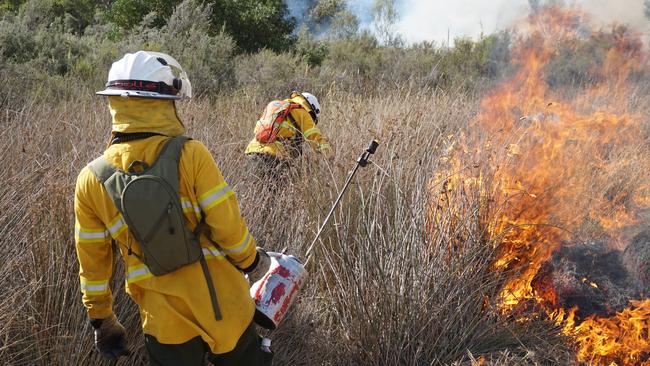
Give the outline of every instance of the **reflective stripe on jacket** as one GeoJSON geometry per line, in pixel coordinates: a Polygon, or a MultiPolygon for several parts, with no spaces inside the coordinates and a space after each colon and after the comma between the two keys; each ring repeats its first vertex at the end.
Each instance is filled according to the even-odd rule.
{"type": "MultiPolygon", "coordinates": [[[[256,245],[240,213],[235,194],[226,182],[207,148],[200,142],[191,140],[184,145],[179,166],[181,204],[190,228],[194,228],[204,214],[207,225],[201,243],[214,283],[223,320],[215,320],[206,282],[199,261],[163,276],[153,276],[145,265],[135,256],[127,254],[128,242],[136,254],[142,256],[142,251],[132,237],[122,217],[103,187],[86,166],[78,176],[75,194],[75,239],[80,268],[82,298],[90,318],[104,318],[112,314],[112,294],[108,284],[112,274],[112,237],[116,240],[126,266],[126,290],[139,307],[144,332],[153,336],[162,344],[180,344],[200,335],[214,353],[224,353],[233,349],[242,333],[251,322],[254,311],[254,304],[250,296],[248,283],[240,271],[254,263],[256,245]]],[[[109,97],[114,123],[117,116],[121,132],[130,133],[129,125],[141,128],[151,120],[149,111],[155,111],[155,124],[162,127],[149,132],[183,133],[182,125],[176,116],[173,102],[154,99],[109,97]],[[144,102],[148,108],[139,108],[143,115],[133,115],[130,105],[135,103],[138,108],[144,102]],[[120,118],[122,108],[129,108],[129,118],[120,118]]],[[[154,136],[148,138],[111,145],[104,153],[107,160],[120,169],[126,170],[133,160],[142,160],[151,165],[169,137],[165,136],[154,136]]]]}

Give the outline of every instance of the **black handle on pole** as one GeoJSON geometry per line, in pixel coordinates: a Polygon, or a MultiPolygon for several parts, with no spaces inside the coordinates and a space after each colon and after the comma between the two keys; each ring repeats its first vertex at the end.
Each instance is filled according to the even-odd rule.
{"type": "Polygon", "coordinates": [[[363,154],[358,158],[357,163],[362,167],[363,167],[367,166],[369,157],[376,152],[377,148],[378,148],[379,144],[377,140],[372,140],[370,144],[363,154]]]}
{"type": "Polygon", "coordinates": [[[369,146],[366,151],[371,154],[374,154],[376,151],[379,145],[379,142],[376,140],[372,140],[369,146]]]}
{"type": "Polygon", "coordinates": [[[368,164],[370,156],[375,153],[379,145],[378,140],[373,140],[368,147],[357,160],[357,163],[353,169],[349,174],[344,186],[338,196],[326,217],[309,247],[306,252],[306,256],[305,267],[311,258],[311,253],[315,244],[322,233],[325,227],[332,215],[335,209],[339,203],[343,195],[346,191],[352,179],[356,173],[359,167],[364,167],[368,164]]]}

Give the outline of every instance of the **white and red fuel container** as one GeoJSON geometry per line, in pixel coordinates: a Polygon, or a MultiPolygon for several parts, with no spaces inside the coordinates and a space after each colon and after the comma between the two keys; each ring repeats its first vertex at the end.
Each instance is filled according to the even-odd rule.
{"type": "Polygon", "coordinates": [[[263,278],[253,284],[250,289],[250,293],[256,303],[255,321],[258,325],[271,330],[275,329],[283,319],[288,309],[294,301],[297,294],[307,278],[307,272],[303,265],[296,257],[280,253],[268,252],[271,263],[268,271],[263,278]]]}

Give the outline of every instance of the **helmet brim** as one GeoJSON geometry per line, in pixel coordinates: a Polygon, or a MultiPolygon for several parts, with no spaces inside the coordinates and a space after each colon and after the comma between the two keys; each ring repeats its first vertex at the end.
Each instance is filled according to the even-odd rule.
{"type": "Polygon", "coordinates": [[[180,100],[182,96],[163,94],[155,92],[151,92],[131,90],[106,89],[101,91],[96,92],[96,95],[109,96],[137,97],[148,98],[162,99],[173,100],[180,100]]]}

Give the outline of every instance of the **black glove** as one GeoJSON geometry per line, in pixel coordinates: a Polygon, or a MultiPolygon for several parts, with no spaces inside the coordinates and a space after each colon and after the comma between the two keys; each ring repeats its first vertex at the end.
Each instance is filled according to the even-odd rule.
{"type": "Polygon", "coordinates": [[[94,328],[95,342],[96,347],[103,357],[113,360],[121,356],[127,356],[131,354],[127,347],[125,328],[118,321],[114,314],[104,319],[95,319],[91,320],[91,324],[94,328]]]}
{"type": "Polygon", "coordinates": [[[251,284],[255,283],[262,279],[268,271],[270,267],[271,261],[269,255],[263,249],[258,247],[257,250],[257,256],[254,264],[250,270],[246,271],[249,280],[251,284]]]}

